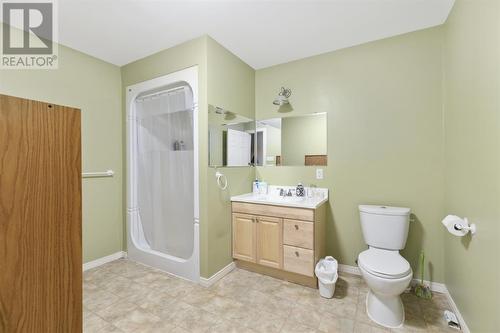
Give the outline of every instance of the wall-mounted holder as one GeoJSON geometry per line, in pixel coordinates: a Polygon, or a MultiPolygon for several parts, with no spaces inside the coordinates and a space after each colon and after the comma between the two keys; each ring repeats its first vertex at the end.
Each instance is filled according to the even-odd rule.
{"type": "Polygon", "coordinates": [[[225,190],[227,188],[228,184],[227,177],[219,171],[216,171],[215,175],[217,184],[218,186],[221,190],[225,190]]]}
{"type": "Polygon", "coordinates": [[[463,236],[470,232],[473,236],[476,233],[477,229],[475,224],[469,224],[468,218],[461,218],[457,216],[453,215],[448,215],[442,220],[442,224],[447,228],[448,232],[456,236],[462,237],[463,236]]]}

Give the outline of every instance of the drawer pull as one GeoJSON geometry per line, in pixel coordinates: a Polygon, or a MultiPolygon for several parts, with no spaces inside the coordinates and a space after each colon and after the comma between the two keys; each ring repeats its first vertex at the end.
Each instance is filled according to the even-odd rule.
{"type": "Polygon", "coordinates": [[[295,229],[298,230],[299,230],[299,229],[298,225],[295,225],[295,229]]]}
{"type": "Polygon", "coordinates": [[[297,251],[295,251],[295,254],[298,258],[299,256],[299,252],[297,251]]]}

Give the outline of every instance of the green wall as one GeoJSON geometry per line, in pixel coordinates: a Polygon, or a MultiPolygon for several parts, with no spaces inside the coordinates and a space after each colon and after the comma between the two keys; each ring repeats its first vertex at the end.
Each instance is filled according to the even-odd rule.
{"type": "Polygon", "coordinates": [[[366,248],[361,232],[357,204],[381,204],[411,207],[414,215],[404,255],[411,263],[414,271],[418,271],[418,256],[421,249],[425,249],[429,262],[425,277],[440,282],[444,282],[444,271],[441,221],[444,211],[444,191],[442,128],[442,29],[438,27],[362,45],[256,71],[256,119],[264,119],[280,116],[272,102],[281,86],[293,89],[290,101],[293,110],[288,115],[308,114],[314,112],[327,112],[328,124],[328,165],[325,169],[323,180],[315,180],[315,167],[257,167],[257,176],[273,184],[295,184],[299,182],[330,188],[327,229],[327,252],[340,260],[342,264],[354,265],[358,254],[366,248]]]}
{"type": "Polygon", "coordinates": [[[82,171],[104,171],[112,168],[115,172],[114,178],[83,179],[83,260],[87,262],[122,250],[123,217],[122,190],[123,173],[122,166],[122,145],[121,80],[119,67],[113,65],[63,46],[59,46],[59,70],[0,70],[0,93],[10,95],[80,108],[82,112],[82,171]]]}
{"type": "Polygon", "coordinates": [[[471,222],[477,224],[478,231],[476,235],[459,238],[444,232],[445,264],[445,279],[447,287],[472,332],[498,332],[500,328],[500,293],[497,285],[500,280],[499,258],[500,245],[500,3],[496,1],[471,1],[457,0],[445,28],[445,51],[444,55],[445,71],[445,148],[446,158],[445,213],[468,217],[471,222]]]}
{"type": "Polygon", "coordinates": [[[212,38],[207,37],[207,77],[208,103],[236,113],[241,116],[254,119],[255,92],[254,70],[212,38]]]}
{"type": "MultiPolygon", "coordinates": [[[[223,191],[218,188],[215,181],[216,168],[207,168],[207,178],[204,184],[207,188],[208,220],[208,265],[202,275],[207,278],[232,262],[231,242],[231,215],[230,196],[244,193],[251,192],[251,184],[255,176],[255,168],[247,167],[234,167],[232,168],[218,168],[227,178],[229,184],[227,190],[223,191]]],[[[208,36],[207,41],[207,77],[208,101],[210,105],[218,106],[248,118],[254,119],[255,71],[249,66],[208,36]]]]}

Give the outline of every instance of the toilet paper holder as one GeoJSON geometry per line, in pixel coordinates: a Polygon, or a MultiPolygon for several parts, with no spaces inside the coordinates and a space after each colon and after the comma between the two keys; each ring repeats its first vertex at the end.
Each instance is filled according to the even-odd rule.
{"type": "Polygon", "coordinates": [[[463,219],[464,223],[464,224],[455,223],[454,225],[454,229],[460,231],[465,231],[470,232],[473,236],[476,232],[477,230],[475,224],[469,224],[468,219],[466,218],[463,219]]]}
{"type": "Polygon", "coordinates": [[[461,218],[457,216],[453,215],[447,215],[442,221],[442,223],[449,232],[454,235],[460,237],[464,236],[470,232],[473,236],[476,232],[476,224],[469,224],[468,218],[461,218]]]}

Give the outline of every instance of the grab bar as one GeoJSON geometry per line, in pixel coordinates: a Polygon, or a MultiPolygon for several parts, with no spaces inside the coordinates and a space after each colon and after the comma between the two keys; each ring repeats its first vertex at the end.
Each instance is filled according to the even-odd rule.
{"type": "Polygon", "coordinates": [[[114,173],[114,171],[112,170],[108,170],[104,172],[86,172],[82,173],[82,178],[92,178],[109,177],[113,177],[114,173]]]}

